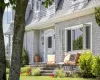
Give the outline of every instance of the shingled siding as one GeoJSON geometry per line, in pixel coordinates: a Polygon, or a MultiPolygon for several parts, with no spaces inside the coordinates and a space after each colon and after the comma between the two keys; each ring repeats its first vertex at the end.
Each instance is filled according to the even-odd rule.
{"type": "Polygon", "coordinates": [[[56,63],[61,62],[65,61],[63,60],[64,58],[62,47],[62,29],[61,28],[63,27],[58,27],[58,25],[56,25],[55,32],[56,32],[55,35],[55,53],[56,59],[56,63]]]}
{"type": "Polygon", "coordinates": [[[29,58],[29,64],[35,63],[34,62],[34,55],[37,53],[39,53],[39,30],[33,30],[35,31],[31,30],[33,31],[29,31],[25,33],[24,38],[24,47],[28,54],[29,58]]]}
{"type": "Polygon", "coordinates": [[[33,40],[34,36],[34,31],[28,31],[30,32],[26,32],[25,35],[26,38],[24,38],[24,43],[25,41],[24,46],[26,46],[26,50],[28,54],[29,58],[29,64],[32,64],[33,62],[33,57],[34,53],[33,55],[34,49],[33,44],[34,44],[33,40]],[[25,43],[26,43],[26,44],[25,45],[25,43]]]}
{"type": "Polygon", "coordinates": [[[40,18],[43,17],[47,16],[46,15],[47,9],[44,5],[41,5],[40,10],[40,18]]]}
{"type": "Polygon", "coordinates": [[[65,39],[64,34],[64,28],[65,28],[77,25],[85,23],[92,22],[92,50],[93,54],[97,54],[96,55],[100,54],[100,28],[95,21],[94,16],[92,13],[91,15],[87,15],[82,17],[80,17],[73,19],[58,23],[55,25],[56,37],[56,62],[60,62],[64,61],[64,54],[63,56],[64,52],[64,49],[65,47],[64,46],[65,42],[64,39],[65,41],[64,37],[65,39]]]}

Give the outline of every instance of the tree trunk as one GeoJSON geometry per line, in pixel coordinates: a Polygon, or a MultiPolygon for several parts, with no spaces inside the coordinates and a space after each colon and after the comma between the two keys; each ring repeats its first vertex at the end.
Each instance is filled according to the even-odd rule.
{"type": "Polygon", "coordinates": [[[14,29],[13,44],[13,48],[12,52],[11,65],[9,77],[9,80],[19,80],[20,76],[20,70],[21,64],[22,50],[23,44],[23,40],[25,29],[25,17],[26,9],[28,2],[28,0],[17,0],[15,14],[14,25],[14,29]]]}
{"type": "MultiPolygon", "coordinates": [[[[1,6],[0,7],[0,80],[6,80],[6,64],[5,51],[4,39],[3,32],[3,16],[5,7],[1,6]]],[[[0,4],[4,4],[4,0],[0,0],[0,4]]]]}

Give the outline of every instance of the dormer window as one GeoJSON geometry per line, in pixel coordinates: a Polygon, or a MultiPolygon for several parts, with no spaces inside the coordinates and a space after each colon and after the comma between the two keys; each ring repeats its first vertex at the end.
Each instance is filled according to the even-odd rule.
{"type": "Polygon", "coordinates": [[[35,0],[35,11],[38,12],[40,11],[40,5],[41,1],[39,0],[35,0]]]}
{"type": "Polygon", "coordinates": [[[71,7],[73,11],[76,10],[82,9],[83,8],[88,4],[88,0],[72,0],[72,6],[71,7]]]}
{"type": "Polygon", "coordinates": [[[79,0],[71,0],[73,1],[71,2],[75,4],[79,2],[79,0]]]}
{"type": "Polygon", "coordinates": [[[39,10],[39,1],[37,1],[36,6],[36,10],[39,10]]]}
{"type": "Polygon", "coordinates": [[[31,9],[33,9],[34,5],[34,1],[33,0],[29,0],[28,5],[31,5],[31,9]]]}

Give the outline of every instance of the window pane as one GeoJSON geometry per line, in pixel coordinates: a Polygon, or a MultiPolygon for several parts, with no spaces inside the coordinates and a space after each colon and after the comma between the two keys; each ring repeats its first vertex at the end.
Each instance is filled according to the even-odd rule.
{"type": "Polygon", "coordinates": [[[48,48],[52,48],[52,37],[48,37],[48,48]]]}
{"type": "Polygon", "coordinates": [[[90,26],[87,26],[86,29],[86,49],[90,49],[90,26]]]}
{"type": "Polygon", "coordinates": [[[71,51],[71,30],[68,30],[67,33],[67,42],[68,46],[67,44],[67,50],[70,51],[71,51]]]}
{"type": "Polygon", "coordinates": [[[37,11],[39,8],[39,1],[37,1],[37,11]]]}
{"type": "Polygon", "coordinates": [[[73,30],[73,50],[79,50],[83,49],[83,28],[80,28],[73,30]]]}

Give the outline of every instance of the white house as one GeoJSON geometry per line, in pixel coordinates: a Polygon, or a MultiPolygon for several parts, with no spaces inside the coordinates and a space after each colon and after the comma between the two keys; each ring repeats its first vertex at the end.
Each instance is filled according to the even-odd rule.
{"type": "Polygon", "coordinates": [[[94,17],[94,8],[100,6],[100,0],[54,0],[53,4],[46,8],[42,5],[42,2],[45,0],[30,0],[27,8],[26,15],[26,23],[24,41],[24,47],[27,52],[28,52],[29,58],[29,64],[33,64],[34,62],[34,54],[38,53],[39,54],[41,58],[41,62],[47,62],[47,56],[50,55],[55,55],[56,61],[56,63],[65,61],[64,60],[64,55],[68,53],[75,54],[73,53],[82,52],[87,50],[91,50],[93,53],[94,54],[99,54],[100,52],[100,28],[97,24],[94,17]]]}

